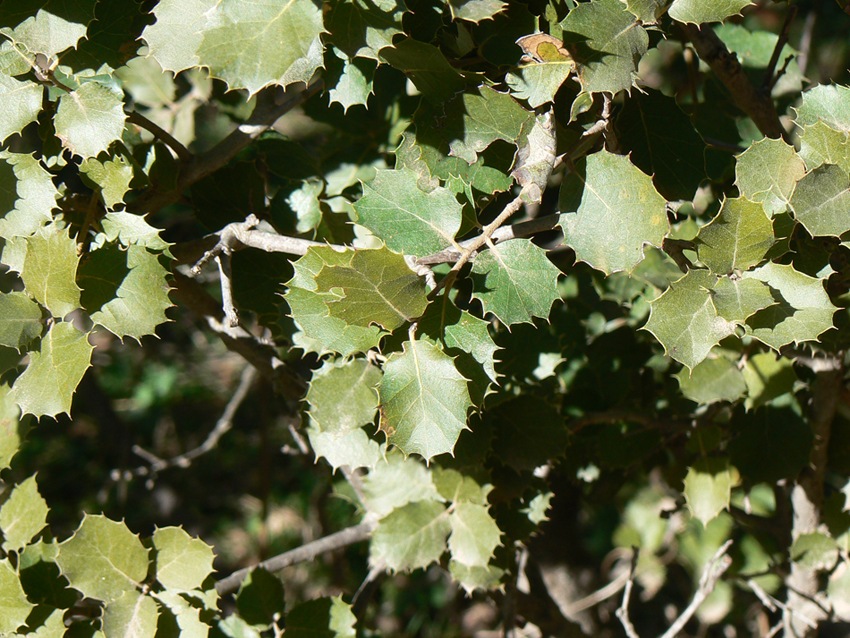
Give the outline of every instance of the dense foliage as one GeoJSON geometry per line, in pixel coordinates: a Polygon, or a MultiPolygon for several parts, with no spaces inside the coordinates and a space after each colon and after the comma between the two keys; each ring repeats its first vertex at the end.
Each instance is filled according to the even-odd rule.
{"type": "Polygon", "coordinates": [[[557,635],[809,635],[850,624],[850,399],[845,380],[850,274],[850,88],[843,86],[849,9],[842,3],[705,0],[3,0],[0,7],[0,468],[4,468],[0,509],[0,636],[152,636],[557,635]]]}

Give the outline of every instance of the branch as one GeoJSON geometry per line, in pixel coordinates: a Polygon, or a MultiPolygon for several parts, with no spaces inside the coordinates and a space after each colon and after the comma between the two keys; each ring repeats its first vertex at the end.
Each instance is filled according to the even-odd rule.
{"type": "Polygon", "coordinates": [[[625,584],[623,597],[621,605],[616,611],[615,614],[620,621],[624,628],[627,638],[639,638],[639,637],[629,617],[628,609],[632,592],[639,553],[638,547],[634,547],[628,579],[625,584]]]}
{"type": "Polygon", "coordinates": [[[781,52],[788,40],[789,31],[791,24],[797,15],[798,9],[797,5],[791,5],[785,18],[782,29],[779,35],[766,70],[762,84],[762,90],[767,93],[771,91],[780,77],[784,74],[788,61],[778,73],[776,73],[776,68],[781,52]]]}
{"type": "Polygon", "coordinates": [[[167,131],[162,128],[157,124],[136,111],[131,111],[126,114],[127,121],[148,131],[163,142],[174,151],[175,155],[183,162],[190,162],[193,158],[192,153],[180,142],[167,131]]]}
{"type": "Polygon", "coordinates": [[[305,88],[280,91],[279,87],[269,87],[258,94],[255,109],[247,121],[239,126],[219,143],[201,156],[195,156],[189,161],[182,165],[175,187],[166,191],[152,190],[145,193],[129,204],[128,211],[142,214],[158,210],[177,201],[185,190],[199,181],[222,167],[285,114],[319,92],[322,87],[322,81],[316,81],[305,88]]]}
{"type": "Polygon", "coordinates": [[[368,539],[376,526],[376,522],[367,521],[355,526],[347,528],[268,559],[255,566],[241,569],[216,583],[216,590],[219,595],[224,596],[237,590],[243,581],[254,568],[261,567],[271,572],[277,572],[289,566],[314,559],[322,554],[354,544],[368,539]]]}
{"type": "Polygon", "coordinates": [[[787,135],[782,126],[770,94],[753,87],[743,70],[735,54],[730,52],[709,25],[698,26],[690,24],[682,25],[686,35],[693,45],[700,58],[707,63],[730,92],[735,104],[751,118],[762,133],[768,137],[784,139],[787,135]]]}

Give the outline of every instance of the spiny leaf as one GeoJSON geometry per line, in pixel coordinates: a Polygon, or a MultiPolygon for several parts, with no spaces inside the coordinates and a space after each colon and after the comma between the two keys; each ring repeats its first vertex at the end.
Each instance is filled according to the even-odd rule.
{"type": "Polygon", "coordinates": [[[54,185],[51,176],[32,155],[19,154],[0,151],[0,212],[0,237],[8,239],[15,237],[23,237],[31,235],[52,219],[51,210],[54,206],[59,194],[54,185]]]}
{"type": "Polygon", "coordinates": [[[382,375],[381,370],[364,359],[346,360],[327,360],[320,370],[314,371],[305,400],[309,405],[308,412],[312,422],[320,431],[339,433],[355,429],[372,421],[378,407],[378,398],[376,389],[382,375]],[[346,405],[346,410],[339,410],[339,405],[346,405]]]}
{"type": "Polygon", "coordinates": [[[455,19],[465,20],[476,23],[493,18],[496,14],[500,13],[507,7],[507,3],[500,0],[449,0],[449,4],[452,14],[455,19]]]}
{"type": "Polygon", "coordinates": [[[26,254],[21,275],[28,293],[49,310],[54,317],[60,318],[80,307],[80,290],[75,281],[79,260],[74,240],[68,236],[67,230],[53,224],[41,229],[34,235],[26,239],[26,254]]]}
{"type": "Polygon", "coordinates": [[[163,586],[170,590],[187,591],[194,589],[200,589],[207,576],[212,573],[214,555],[211,547],[199,539],[193,538],[184,530],[178,527],[156,528],[152,538],[153,545],[156,550],[156,579],[163,586]]]}
{"type": "Polygon", "coordinates": [[[423,568],[438,560],[446,550],[446,539],[451,530],[449,518],[444,505],[434,501],[418,501],[397,509],[379,521],[378,527],[373,534],[370,547],[370,563],[377,565],[384,565],[393,571],[411,571],[418,568],[423,568]]]}
{"type": "Polygon", "coordinates": [[[557,91],[575,69],[575,65],[572,59],[564,59],[522,65],[506,75],[505,80],[515,97],[527,101],[531,107],[536,108],[553,101],[557,91]]]}
{"type": "Polygon", "coordinates": [[[374,62],[358,58],[352,59],[345,58],[339,80],[328,91],[331,103],[337,103],[341,105],[346,113],[351,106],[358,105],[366,106],[369,96],[373,94],[373,80],[376,66],[374,62]]]}
{"type": "Polygon", "coordinates": [[[468,566],[453,560],[449,564],[449,570],[452,576],[461,586],[467,594],[471,594],[474,590],[490,590],[502,588],[501,582],[506,572],[502,569],[493,565],[489,565],[485,567],[472,566],[468,566]]]}
{"type": "Polygon", "coordinates": [[[112,85],[94,81],[88,81],[72,92],[61,96],[54,121],[57,136],[71,152],[84,158],[95,156],[109,147],[112,142],[120,138],[124,129],[125,115],[123,108],[123,93],[112,85]]]}
{"type": "Polygon", "coordinates": [[[741,324],[758,311],[774,304],[775,300],[767,284],[756,279],[744,279],[729,277],[721,277],[712,290],[712,299],[719,315],[729,321],[741,324]]]}
{"type": "Polygon", "coordinates": [[[0,561],[0,598],[3,602],[3,614],[0,614],[0,634],[7,635],[12,634],[24,624],[35,605],[29,602],[21,584],[19,575],[10,563],[8,557],[0,561]]]}
{"type": "Polygon", "coordinates": [[[325,24],[330,42],[351,60],[358,58],[368,58],[379,61],[379,50],[392,45],[393,36],[402,32],[402,16],[405,11],[405,6],[403,0],[334,0],[328,4],[329,8],[325,17],[325,24]]]}
{"type": "Polygon", "coordinates": [[[840,236],[850,229],[850,220],[847,213],[850,208],[850,178],[843,168],[829,163],[818,167],[799,180],[791,200],[790,205],[795,217],[812,236],[840,236]]]}
{"type": "Polygon", "coordinates": [[[802,101],[799,107],[795,107],[795,124],[800,127],[804,127],[816,124],[819,121],[835,130],[846,132],[850,132],[850,87],[834,84],[824,84],[815,86],[802,94],[802,101]]]}
{"type": "Polygon", "coordinates": [[[88,342],[86,333],[82,333],[69,323],[62,322],[53,325],[41,341],[40,350],[30,352],[30,361],[25,371],[15,381],[9,396],[20,408],[22,413],[37,416],[55,416],[61,413],[70,413],[73,393],[89,366],[93,348],[88,342]]]}
{"type": "Polygon", "coordinates": [[[107,208],[111,209],[122,203],[124,196],[130,187],[130,183],[133,177],[133,168],[122,155],[105,161],[101,161],[94,158],[88,158],[81,163],[80,169],[83,174],[96,184],[99,189],[104,203],[107,208]]]}
{"type": "Polygon", "coordinates": [[[805,165],[792,146],[779,139],[765,138],[756,142],[737,158],[736,171],[736,183],[742,196],[752,201],[762,203],[769,215],[773,216],[784,211],[790,200],[796,184],[805,174],[805,165]]]}
{"type": "Polygon", "coordinates": [[[382,61],[405,73],[423,95],[437,103],[441,103],[450,99],[465,88],[466,81],[455,68],[450,65],[441,51],[433,45],[410,38],[406,38],[388,47],[381,49],[379,55],[382,61]]]}
{"type": "Polygon", "coordinates": [[[850,173],[850,143],[847,132],[834,129],[820,120],[813,124],[804,126],[799,134],[801,147],[799,156],[805,161],[806,168],[810,171],[824,164],[833,164],[839,166],[846,172],[850,173]]]}
{"type": "Polygon", "coordinates": [[[410,170],[379,170],[372,181],[364,183],[364,196],[354,204],[359,223],[368,228],[392,250],[421,257],[444,249],[453,245],[455,236],[461,226],[461,206],[450,191],[439,186],[428,192],[423,191],[417,184],[418,176],[410,170]]]}
{"type": "Polygon", "coordinates": [[[729,466],[728,462],[720,459],[703,459],[690,467],[684,481],[683,493],[688,508],[693,516],[705,526],[721,512],[729,507],[732,488],[736,486],[740,480],[737,469],[729,466]]]}
{"type": "Polygon", "coordinates": [[[432,474],[421,462],[412,457],[406,457],[396,450],[390,450],[383,461],[377,464],[363,480],[364,507],[371,513],[380,518],[409,503],[425,500],[440,501],[444,500],[435,487],[432,474]]]}
{"type": "Polygon", "coordinates": [[[159,615],[159,610],[153,598],[145,594],[129,589],[116,599],[108,602],[105,607],[102,620],[104,633],[108,636],[122,636],[133,637],[150,636],[156,633],[157,620],[159,615]]]}
{"type": "Polygon", "coordinates": [[[632,165],[627,157],[612,154],[604,150],[588,156],[585,165],[569,175],[561,186],[560,211],[576,213],[563,216],[559,223],[564,232],[564,242],[576,251],[577,258],[608,274],[624,270],[630,273],[642,259],[645,244],[660,246],[668,228],[665,200],[659,195],[648,176],[632,165]]]}
{"type": "Polygon", "coordinates": [[[709,3],[702,0],[674,0],[667,12],[672,18],[681,22],[700,24],[708,22],[720,22],[731,16],[738,15],[743,8],[752,4],[751,0],[713,0],[709,3]]]}
{"type": "Polygon", "coordinates": [[[452,359],[435,346],[425,341],[418,340],[404,343],[403,353],[395,353],[388,358],[379,389],[381,408],[380,429],[387,435],[388,441],[406,454],[418,453],[428,460],[439,454],[452,453],[461,431],[466,429],[466,413],[472,405],[467,387],[467,381],[458,371],[452,359]]]}
{"type": "Polygon", "coordinates": [[[3,550],[7,552],[19,552],[46,526],[48,510],[47,503],[38,491],[35,474],[17,484],[0,510],[0,529],[4,538],[3,550]]]}
{"type": "Polygon", "coordinates": [[[197,52],[203,40],[209,12],[217,5],[217,0],[161,0],[152,10],[157,22],[146,27],[142,36],[149,46],[150,54],[164,69],[176,73],[200,64],[197,52]]]}
{"type": "Polygon", "coordinates": [[[532,122],[531,129],[518,146],[515,165],[511,173],[521,187],[521,196],[526,203],[539,204],[542,200],[543,193],[546,189],[556,160],[557,150],[557,144],[554,119],[551,110],[536,117],[532,122]]]}
{"type": "Polygon", "coordinates": [[[160,238],[158,229],[150,225],[143,216],[121,211],[107,213],[101,223],[106,241],[111,242],[117,242],[126,247],[134,245],[140,245],[152,251],[167,251],[169,244],[160,238]]]}
{"type": "Polygon", "coordinates": [[[466,502],[456,503],[450,516],[451,534],[449,538],[448,545],[453,560],[471,567],[486,567],[493,555],[494,551],[500,544],[501,532],[486,505],[466,502]]]}
{"type": "Polygon", "coordinates": [[[742,373],[733,362],[726,358],[718,356],[714,358],[707,358],[694,367],[692,371],[682,370],[676,376],[683,395],[687,398],[700,404],[709,404],[721,401],[733,402],[743,397],[747,389],[742,373]]]}
{"type": "Polygon", "coordinates": [[[21,81],[0,73],[0,99],[5,106],[0,113],[0,142],[4,141],[11,135],[21,130],[30,123],[35,121],[41,109],[43,88],[37,84],[27,80],[21,81]]]}
{"type": "Polygon", "coordinates": [[[62,0],[40,0],[36,2],[20,2],[6,3],[0,10],[0,32],[16,44],[24,46],[33,56],[39,53],[51,60],[63,51],[74,46],[86,33],[88,25],[94,18],[96,0],[77,0],[73,2],[62,0]]]}
{"type": "Polygon", "coordinates": [[[743,198],[729,198],[724,200],[719,213],[710,223],[700,229],[697,239],[700,260],[716,274],[726,274],[736,270],[746,270],[761,261],[774,242],[773,228],[761,205],[743,198]]]}
{"type": "Polygon", "coordinates": [[[533,317],[547,317],[554,302],[558,298],[556,282],[560,272],[546,257],[545,251],[526,239],[517,239],[498,244],[475,257],[472,271],[473,297],[480,300],[485,312],[491,312],[507,326],[520,322],[531,323],[533,317]]]}
{"type": "Polygon", "coordinates": [[[357,428],[340,432],[324,431],[311,424],[306,430],[309,441],[317,459],[324,458],[334,470],[346,466],[351,469],[366,468],[372,469],[382,461],[383,446],[369,436],[363,428],[357,428]]]}
{"type": "Polygon", "coordinates": [[[5,346],[19,350],[28,344],[35,338],[40,335],[43,329],[42,314],[41,308],[23,292],[13,292],[6,294],[0,293],[0,345],[5,346]]]}

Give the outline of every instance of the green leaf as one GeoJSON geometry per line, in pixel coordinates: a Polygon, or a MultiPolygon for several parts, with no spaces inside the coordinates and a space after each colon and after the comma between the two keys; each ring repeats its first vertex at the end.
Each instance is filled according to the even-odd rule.
{"type": "Polygon", "coordinates": [[[357,58],[353,59],[345,58],[343,68],[339,80],[328,91],[331,103],[337,103],[341,105],[346,113],[352,105],[367,105],[369,96],[373,94],[373,80],[376,64],[373,62],[357,58]]]}
{"type": "Polygon", "coordinates": [[[54,317],[60,318],[80,307],[80,290],[75,281],[79,260],[74,240],[69,237],[66,230],[54,224],[43,228],[34,235],[26,239],[26,252],[21,277],[26,287],[27,292],[50,311],[54,317]]]}
{"type": "Polygon", "coordinates": [[[209,13],[217,4],[217,0],[161,0],[152,10],[157,22],[146,27],[142,36],[149,46],[150,54],[164,69],[176,73],[201,64],[197,52],[204,38],[209,13]]]}
{"type": "Polygon", "coordinates": [[[457,503],[469,503],[484,506],[488,504],[487,497],[494,487],[488,484],[481,486],[471,477],[462,474],[456,470],[450,469],[445,469],[435,466],[433,470],[433,481],[439,493],[445,500],[457,503]]]}
{"type": "Polygon", "coordinates": [[[448,541],[448,546],[453,560],[470,567],[486,567],[500,543],[501,532],[495,521],[488,511],[488,506],[479,504],[466,502],[457,502],[450,516],[451,534],[448,541]]]}
{"type": "Polygon", "coordinates": [[[449,0],[449,5],[453,18],[476,23],[492,18],[497,14],[505,10],[507,3],[500,0],[449,0]]]}
{"type": "Polygon", "coordinates": [[[792,147],[782,140],[765,138],[756,142],[737,158],[736,171],[736,182],[742,197],[762,204],[767,212],[772,217],[786,210],[797,183],[806,172],[804,163],[792,147]]]}
{"type": "Polygon", "coordinates": [[[308,412],[312,421],[320,431],[340,433],[354,429],[372,422],[378,406],[377,388],[382,376],[381,370],[364,359],[346,360],[327,360],[320,370],[314,371],[305,400],[309,405],[308,412]],[[339,405],[346,405],[346,410],[339,410],[339,405]]]}
{"type": "Polygon", "coordinates": [[[402,255],[383,249],[357,251],[352,258],[349,266],[326,265],[314,279],[320,290],[329,291],[332,295],[325,299],[330,315],[343,320],[346,324],[367,327],[375,323],[388,330],[393,330],[422,314],[427,306],[424,280],[411,271],[402,255]]]}
{"type": "Polygon", "coordinates": [[[712,289],[712,299],[719,316],[734,323],[743,324],[747,319],[758,311],[774,304],[775,300],[767,283],[754,279],[741,279],[729,277],[722,277],[712,289]]]}
{"type": "Polygon", "coordinates": [[[850,87],[834,84],[825,84],[815,86],[802,94],[802,102],[800,106],[795,108],[796,115],[795,124],[802,128],[821,122],[833,129],[844,132],[850,132],[850,87]]]}
{"type": "Polygon", "coordinates": [[[519,66],[516,70],[508,73],[504,79],[516,98],[527,101],[532,108],[537,108],[554,100],[555,95],[560,87],[569,77],[575,68],[575,63],[570,59],[547,61],[541,63],[535,62],[519,66]]]}
{"type": "Polygon", "coordinates": [[[155,635],[159,611],[154,599],[147,595],[131,590],[123,592],[121,596],[114,600],[107,602],[103,614],[102,621],[103,631],[106,636],[122,636],[126,638],[139,638],[155,635]]]}
{"type": "MultiPolygon", "coordinates": [[[[779,39],[779,35],[763,30],[750,31],[745,25],[728,22],[715,27],[715,32],[732,54],[736,56],[753,86],[763,82],[779,39]]],[[[798,97],[803,87],[803,75],[796,61],[799,53],[785,42],[778,52],[778,59],[783,60],[783,72],[779,73],[774,67],[774,80],[770,93],[774,97],[791,93],[798,97]]]]}
{"type": "Polygon", "coordinates": [[[128,336],[139,340],[143,335],[154,334],[157,326],[167,321],[165,310],[172,306],[168,296],[167,271],[159,262],[158,257],[141,246],[133,245],[124,250],[114,245],[108,245],[91,253],[80,269],[81,298],[83,307],[90,313],[93,322],[104,327],[121,339],[128,336]]]}
{"type": "Polygon", "coordinates": [[[309,440],[317,459],[324,457],[334,470],[347,465],[350,469],[362,468],[373,468],[382,460],[383,448],[377,441],[370,438],[364,429],[360,428],[338,432],[327,432],[311,425],[306,430],[309,440]]]}
{"type": "Polygon", "coordinates": [[[812,236],[840,236],[850,228],[850,222],[847,218],[847,211],[850,206],[850,179],[844,169],[835,165],[827,164],[818,167],[800,179],[789,204],[795,217],[812,236]]]}
{"type": "Polygon", "coordinates": [[[835,540],[826,534],[819,532],[801,534],[795,539],[790,549],[790,559],[804,569],[820,571],[830,571],[835,567],[840,557],[839,548],[835,540]]]}
{"type": "Polygon", "coordinates": [[[748,358],[742,372],[743,377],[747,387],[747,398],[744,406],[749,410],[765,405],[777,398],[792,392],[798,379],[793,367],[793,363],[790,359],[776,355],[771,351],[758,353],[748,358]]]}
{"type": "Polygon", "coordinates": [[[72,92],[61,96],[54,121],[57,136],[69,151],[84,158],[95,156],[108,148],[113,141],[120,139],[124,129],[125,118],[122,92],[114,86],[95,81],[88,81],[72,92]]]}
{"type": "MultiPolygon", "coordinates": [[[[192,606],[190,602],[178,592],[167,589],[163,591],[150,594],[173,614],[180,632],[180,637],[191,638],[207,638],[210,631],[209,625],[200,619],[200,615],[203,610],[192,606]]],[[[198,598],[190,598],[189,600],[198,601],[198,598]]],[[[213,605],[207,604],[207,609],[213,605]]]]}
{"type": "Polygon", "coordinates": [[[37,417],[46,416],[54,417],[61,413],[70,413],[72,397],[75,390],[89,366],[93,348],[87,340],[87,334],[79,331],[72,324],[61,322],[53,325],[41,341],[40,350],[30,352],[30,361],[25,371],[15,381],[9,398],[16,403],[24,414],[31,414],[37,417]]]}
{"type": "Polygon", "coordinates": [[[308,352],[314,352],[321,355],[330,352],[336,352],[343,356],[349,356],[357,352],[364,352],[377,345],[384,332],[376,326],[367,327],[351,325],[336,317],[331,316],[326,302],[332,302],[336,297],[327,290],[319,290],[315,278],[325,266],[350,265],[354,251],[338,252],[329,247],[317,247],[308,249],[306,254],[293,264],[295,273],[293,277],[287,284],[289,288],[284,297],[289,305],[292,317],[302,331],[292,336],[294,344],[308,352]]]}
{"type": "Polygon", "coordinates": [[[660,246],[668,229],[665,200],[656,191],[651,179],[632,164],[627,157],[612,154],[603,150],[589,156],[578,172],[569,173],[562,185],[560,196],[560,211],[573,213],[562,217],[559,223],[564,233],[564,243],[575,250],[577,258],[608,274],[623,270],[630,273],[643,258],[645,244],[660,246]]]}
{"type": "Polygon", "coordinates": [[[133,168],[123,156],[117,156],[105,161],[101,161],[90,157],[84,160],[80,166],[81,172],[97,185],[106,208],[112,209],[123,203],[124,196],[130,187],[130,183],[133,177],[133,168]]]}
{"type": "Polygon", "coordinates": [[[255,627],[270,628],[276,619],[283,618],[285,610],[285,597],[283,585],[280,579],[262,567],[256,567],[250,571],[248,575],[242,582],[236,597],[236,604],[239,615],[247,622],[255,627]]]}
{"type": "Polygon", "coordinates": [[[638,19],[645,24],[654,24],[666,9],[667,4],[667,0],[625,0],[627,10],[634,15],[638,19]]]}
{"type": "Polygon", "coordinates": [[[325,24],[331,43],[351,60],[358,57],[379,60],[378,53],[383,48],[392,46],[393,36],[402,32],[402,16],[405,11],[405,6],[403,0],[334,0],[328,4],[329,8],[325,18],[325,24]]]}
{"type": "Polygon", "coordinates": [[[520,195],[526,203],[539,204],[547,187],[556,161],[557,151],[557,144],[554,118],[551,110],[539,115],[533,120],[530,132],[519,144],[514,167],[511,173],[521,187],[520,195]]]}
{"type": "Polygon", "coordinates": [[[748,390],[742,373],[733,362],[723,357],[707,358],[694,367],[690,374],[684,369],[675,375],[678,381],[683,395],[689,399],[703,405],[723,401],[734,402],[741,398],[748,390]]]}
{"type": "Polygon", "coordinates": [[[448,100],[465,89],[466,81],[460,73],[451,66],[441,51],[433,45],[410,38],[405,38],[388,47],[381,49],[379,55],[381,60],[406,74],[410,80],[423,95],[438,104],[448,100]]]}
{"type": "Polygon", "coordinates": [[[418,340],[405,343],[403,353],[394,353],[388,358],[379,388],[381,407],[380,429],[387,435],[388,442],[398,447],[405,455],[416,453],[428,460],[439,454],[452,453],[461,431],[466,429],[466,416],[468,409],[472,406],[466,380],[458,371],[453,360],[434,345],[425,341],[418,340]]]}
{"type": "Polygon", "coordinates": [[[740,197],[725,199],[717,216],[707,225],[701,228],[696,240],[700,260],[716,274],[726,274],[735,271],[744,271],[760,262],[774,242],[773,227],[761,204],[740,197]]]}
{"type": "Polygon", "coordinates": [[[709,3],[702,0],[674,0],[668,11],[669,16],[681,22],[697,24],[709,22],[722,22],[727,18],[739,14],[743,8],[752,4],[751,0],[713,0],[709,3]]]}
{"type": "Polygon", "coordinates": [[[108,212],[101,223],[106,241],[111,242],[118,242],[124,246],[140,245],[154,251],[166,251],[170,245],[159,237],[160,230],[148,224],[144,217],[123,211],[108,212]]]}
{"type": "Polygon", "coordinates": [[[561,23],[564,43],[573,56],[582,90],[589,93],[604,92],[615,94],[622,90],[629,91],[636,77],[638,63],[648,48],[648,36],[646,31],[627,10],[621,0],[596,0],[588,3],[581,3],[571,10],[561,23]]]}
{"type": "Polygon", "coordinates": [[[0,212],[0,237],[6,238],[30,236],[52,219],[51,211],[59,195],[52,181],[52,177],[32,155],[18,154],[1,151],[0,156],[0,212]]]}
{"type": "Polygon", "coordinates": [[[420,462],[412,458],[406,457],[397,451],[391,450],[384,461],[376,465],[363,480],[364,505],[368,512],[382,518],[394,510],[410,503],[424,500],[443,501],[434,484],[431,472],[420,462]]]}
{"type": "Polygon", "coordinates": [[[23,292],[12,292],[7,294],[0,293],[0,345],[20,350],[41,334],[43,329],[42,312],[40,307],[23,292]]]}
{"type": "Polygon", "coordinates": [[[187,591],[201,588],[203,582],[212,572],[214,555],[211,547],[199,539],[191,537],[186,531],[179,527],[156,528],[152,537],[153,545],[156,550],[156,579],[164,587],[172,590],[187,591]]]}
{"type": "Polygon", "coordinates": [[[216,2],[204,28],[203,39],[197,51],[199,63],[208,68],[212,75],[225,81],[231,89],[245,88],[253,95],[266,86],[277,84],[285,87],[296,82],[307,83],[322,64],[323,47],[320,36],[323,30],[321,8],[311,0],[290,0],[284,4],[273,2],[257,2],[246,5],[242,0],[222,0],[216,2]]]}
{"type": "Polygon", "coordinates": [[[0,470],[8,468],[12,459],[19,450],[25,429],[20,420],[21,414],[19,409],[10,396],[10,388],[6,385],[0,383],[0,470]]]}
{"type": "Polygon", "coordinates": [[[123,522],[112,521],[101,515],[86,515],[75,533],[59,545],[59,553],[56,559],[62,573],[73,587],[87,597],[105,601],[109,603],[119,600],[126,592],[134,596],[148,572],[148,551],[142,544],[137,535],[132,534],[123,522]]]}
{"type": "Polygon", "coordinates": [[[533,317],[547,317],[554,302],[558,297],[556,284],[560,271],[548,259],[544,250],[526,239],[517,239],[498,244],[475,257],[472,270],[473,297],[481,301],[484,311],[492,313],[506,326],[522,322],[531,323],[533,317]]]}
{"type": "Polygon", "coordinates": [[[817,340],[820,335],[833,326],[832,317],[837,309],[831,302],[823,286],[823,281],[796,271],[793,266],[769,263],[755,270],[743,274],[744,278],[753,278],[764,282],[780,295],[782,301],[753,315],[747,322],[754,337],[777,350],[785,345],[817,340]]]}
{"type": "Polygon", "coordinates": [[[0,32],[13,42],[24,47],[33,55],[39,53],[51,60],[63,51],[76,45],[86,34],[88,25],[94,18],[96,0],[77,0],[70,2],[63,0],[36,0],[35,2],[19,3],[12,3],[0,10],[0,32]]]}
{"type": "Polygon", "coordinates": [[[357,215],[357,222],[369,229],[386,243],[391,250],[420,257],[438,252],[454,244],[454,238],[460,228],[462,207],[449,190],[439,186],[427,193],[418,187],[418,174],[410,170],[379,170],[372,181],[363,184],[364,195],[354,204],[357,215]]]}
{"type": "Polygon", "coordinates": [[[36,476],[34,475],[15,485],[8,498],[0,509],[0,528],[4,537],[3,550],[7,552],[19,552],[45,527],[48,508],[46,501],[40,495],[36,482],[36,476]]]}
{"type": "Polygon", "coordinates": [[[820,120],[813,124],[803,127],[799,135],[801,147],[799,155],[804,160],[806,167],[810,171],[824,164],[833,164],[839,166],[846,172],[850,172],[850,143],[847,132],[835,130],[820,120]]]}
{"type": "Polygon", "coordinates": [[[0,73],[0,98],[4,105],[0,118],[0,142],[4,141],[11,135],[21,130],[30,123],[36,121],[42,105],[42,96],[44,88],[35,83],[27,80],[21,81],[0,73]]]}
{"type": "Polygon", "coordinates": [[[356,634],[355,630],[356,620],[350,605],[344,602],[341,596],[330,598],[324,598],[308,601],[295,606],[286,616],[286,626],[287,638],[355,638],[356,634]]]}
{"type": "Polygon", "coordinates": [[[4,612],[0,615],[0,634],[7,635],[14,632],[25,623],[31,611],[36,606],[29,602],[20,582],[19,576],[9,562],[9,558],[4,558],[0,563],[0,603],[4,612]]]}
{"type": "Polygon", "coordinates": [[[687,117],[678,106],[675,100],[655,90],[645,89],[627,98],[623,109],[616,120],[619,131],[619,140],[624,152],[628,151],[629,159],[644,172],[653,176],[653,182],[660,194],[669,200],[692,199],[697,188],[706,177],[704,156],[706,145],[687,117]]]}
{"type": "Polygon", "coordinates": [[[664,347],[667,355],[682,363],[690,370],[706,358],[711,349],[722,339],[734,333],[734,324],[719,316],[712,300],[711,291],[716,282],[716,277],[707,271],[693,270],[672,285],[657,299],[651,302],[650,317],[643,329],[652,333],[664,347]]]}
{"type": "Polygon", "coordinates": [[[487,590],[491,590],[500,588],[502,579],[506,573],[503,569],[490,565],[485,567],[475,566],[468,566],[453,560],[449,564],[449,570],[454,580],[458,582],[468,595],[477,589],[487,590]]]}
{"type": "Polygon", "coordinates": [[[692,515],[705,526],[721,512],[729,507],[732,488],[740,482],[737,469],[729,465],[727,460],[721,459],[702,459],[689,468],[684,481],[683,494],[688,508],[692,515]]]}
{"type": "Polygon", "coordinates": [[[451,530],[449,517],[443,504],[433,501],[420,501],[402,506],[380,520],[371,540],[370,549],[370,562],[374,565],[381,565],[394,571],[411,571],[418,568],[423,568],[438,560],[446,550],[446,540],[451,530]]]}

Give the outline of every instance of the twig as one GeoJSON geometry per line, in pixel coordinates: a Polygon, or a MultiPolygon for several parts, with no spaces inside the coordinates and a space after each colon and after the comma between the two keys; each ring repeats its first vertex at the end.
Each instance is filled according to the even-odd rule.
{"type": "Polygon", "coordinates": [[[727,553],[733,542],[731,538],[721,546],[707,564],[700,579],[697,591],[689,604],[663,635],[659,638],[675,638],[715,588],[718,581],[731,565],[732,560],[727,553]]]}
{"type": "Polygon", "coordinates": [[[236,327],[239,323],[238,314],[234,304],[232,283],[231,252],[228,250],[224,250],[214,258],[219,270],[220,283],[225,324],[230,327],[236,327]]]}
{"type": "Polygon", "coordinates": [[[639,638],[639,637],[629,617],[628,609],[631,595],[634,583],[635,575],[639,554],[639,549],[634,546],[632,557],[631,564],[627,580],[625,584],[623,597],[621,605],[616,611],[615,614],[623,626],[628,638],[639,638]]]}
{"type": "Polygon", "coordinates": [[[803,24],[803,28],[799,46],[798,65],[804,77],[808,66],[808,61],[811,49],[812,40],[817,14],[817,10],[810,10],[807,14],[803,24]]]}
{"type": "Polygon", "coordinates": [[[574,616],[587,609],[591,608],[615,595],[625,587],[631,575],[624,572],[616,578],[599,589],[580,599],[570,603],[564,611],[567,616],[574,616]]]}
{"type": "Polygon", "coordinates": [[[170,133],[137,111],[131,111],[126,114],[126,120],[148,131],[167,145],[181,161],[188,162],[192,160],[193,154],[179,141],[170,133]]]}
{"type": "Polygon", "coordinates": [[[783,48],[788,41],[789,29],[798,12],[798,5],[791,5],[786,15],[784,23],[779,35],[766,70],[762,84],[762,91],[769,94],[772,89],[787,67],[788,61],[779,73],[775,73],[776,67],[783,48]]]}
{"type": "Polygon", "coordinates": [[[271,572],[277,572],[289,566],[314,559],[322,554],[354,544],[368,539],[377,524],[373,520],[364,522],[305,544],[299,547],[268,559],[255,566],[241,569],[226,577],[216,583],[216,592],[222,596],[236,591],[250,572],[257,567],[261,567],[271,572]]]}

